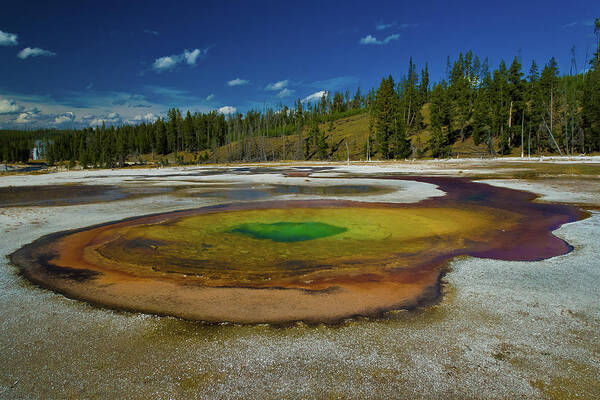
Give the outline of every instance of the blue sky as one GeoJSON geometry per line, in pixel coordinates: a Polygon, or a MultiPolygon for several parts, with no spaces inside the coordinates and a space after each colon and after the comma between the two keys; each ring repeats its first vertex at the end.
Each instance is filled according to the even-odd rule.
{"type": "Polygon", "coordinates": [[[557,58],[561,73],[569,73],[571,47],[576,46],[577,64],[580,70],[594,51],[593,20],[600,15],[600,1],[523,1],[497,2],[475,1],[437,1],[343,2],[155,1],[3,2],[0,15],[0,128],[76,127],[100,124],[134,123],[164,115],[170,106],[202,112],[215,110],[240,112],[294,102],[325,90],[355,90],[359,85],[364,93],[389,74],[399,79],[405,72],[411,55],[419,70],[428,62],[432,81],[444,78],[447,55],[455,59],[460,52],[472,49],[481,59],[488,57],[492,68],[503,58],[509,63],[514,56],[521,55],[525,70],[534,58],[542,66],[552,55],[557,58]]]}

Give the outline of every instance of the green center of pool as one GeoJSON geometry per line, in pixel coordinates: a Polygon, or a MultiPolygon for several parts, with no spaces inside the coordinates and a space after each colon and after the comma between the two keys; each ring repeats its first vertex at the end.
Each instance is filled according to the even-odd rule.
{"type": "Polygon", "coordinates": [[[294,242],[305,241],[332,236],[346,231],[347,228],[331,225],[319,222],[279,222],[275,223],[247,223],[241,224],[231,229],[231,232],[242,234],[258,239],[266,239],[278,242],[294,242]]]}

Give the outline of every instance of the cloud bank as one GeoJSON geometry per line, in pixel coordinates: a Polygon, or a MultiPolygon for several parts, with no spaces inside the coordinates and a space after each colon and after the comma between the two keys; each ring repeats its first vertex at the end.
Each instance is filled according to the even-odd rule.
{"type": "Polygon", "coordinates": [[[55,124],[61,124],[69,122],[73,122],[75,120],[75,116],[73,112],[66,112],[55,116],[54,121],[55,124]]]}
{"type": "Polygon", "coordinates": [[[126,124],[131,125],[135,125],[143,123],[148,123],[156,121],[158,117],[153,113],[148,113],[144,114],[140,114],[136,115],[131,119],[128,119],[123,122],[126,124]]]}
{"type": "Polygon", "coordinates": [[[84,123],[89,126],[101,126],[102,124],[109,125],[120,125],[124,123],[119,113],[111,112],[110,113],[97,115],[85,115],[81,118],[84,123]]]}
{"type": "Polygon", "coordinates": [[[0,99],[0,115],[3,114],[9,114],[18,113],[24,111],[24,107],[16,103],[14,99],[0,99]]]}

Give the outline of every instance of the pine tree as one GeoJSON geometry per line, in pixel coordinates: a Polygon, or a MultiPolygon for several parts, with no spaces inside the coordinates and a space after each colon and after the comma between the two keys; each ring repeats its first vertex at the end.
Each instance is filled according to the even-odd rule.
{"type": "Polygon", "coordinates": [[[160,117],[155,124],[155,133],[156,153],[163,155],[168,153],[168,145],[167,130],[164,122],[160,117]]]}
{"type": "Polygon", "coordinates": [[[598,64],[600,64],[600,18],[596,18],[594,24],[594,32],[596,36],[597,40],[597,50],[595,56],[596,69],[598,68],[598,64]]]}
{"type": "Polygon", "coordinates": [[[194,137],[193,133],[194,133],[193,125],[192,116],[188,109],[185,119],[183,121],[183,146],[184,150],[189,151],[194,150],[196,146],[193,146],[194,137]]]}
{"type": "Polygon", "coordinates": [[[342,94],[343,93],[337,92],[334,94],[333,103],[333,110],[331,110],[335,113],[340,113],[344,111],[344,98],[342,94]]]}
{"type": "MultiPolygon", "coordinates": [[[[518,61],[517,57],[515,57],[508,72],[508,87],[510,99],[508,126],[508,145],[512,146],[518,133],[520,137],[520,123],[522,119],[524,110],[525,87],[522,78],[521,65],[518,61]]],[[[508,148],[506,151],[510,151],[508,148]]]]}
{"type": "Polygon", "coordinates": [[[542,132],[545,132],[540,136],[545,139],[539,141],[542,148],[541,150],[553,150],[553,141],[546,136],[549,135],[548,130],[554,135],[554,127],[557,116],[557,108],[558,102],[556,101],[558,92],[558,67],[556,61],[553,56],[544,68],[540,77],[539,84],[539,92],[542,109],[540,119],[542,120],[543,126],[542,132]]]}
{"type": "Polygon", "coordinates": [[[420,87],[421,103],[424,104],[429,101],[429,77],[428,64],[426,63],[424,68],[421,73],[420,87]]]}
{"type": "Polygon", "coordinates": [[[317,143],[316,141],[317,149],[317,154],[319,159],[326,159],[328,156],[329,147],[324,132],[320,130],[317,125],[317,143]]]}
{"type": "Polygon", "coordinates": [[[176,109],[175,116],[175,121],[176,143],[176,147],[173,151],[177,152],[181,151],[183,148],[183,119],[181,113],[179,109],[176,109]]]}
{"type": "Polygon", "coordinates": [[[582,101],[582,109],[581,113],[583,130],[584,152],[600,151],[600,17],[595,20],[595,32],[598,38],[598,47],[596,52],[596,56],[591,62],[591,67],[585,76],[582,101]]]}
{"type": "Polygon", "coordinates": [[[407,134],[411,134],[413,130],[420,128],[422,120],[421,110],[423,103],[422,97],[419,92],[421,92],[418,81],[418,76],[415,65],[412,63],[412,56],[409,61],[409,69],[405,85],[404,95],[402,100],[405,116],[404,120],[405,130],[407,134]]]}
{"type": "Polygon", "coordinates": [[[176,151],[177,147],[177,142],[178,138],[177,127],[178,124],[177,119],[177,112],[175,108],[168,109],[166,127],[167,148],[164,150],[164,154],[169,153],[176,151]]]}
{"type": "Polygon", "coordinates": [[[473,136],[474,144],[477,145],[484,142],[489,142],[490,140],[492,122],[491,113],[491,97],[490,88],[492,83],[489,72],[483,79],[479,87],[475,102],[473,118],[473,136]]]}
{"type": "Polygon", "coordinates": [[[375,102],[372,116],[374,119],[374,129],[377,139],[378,149],[383,158],[390,158],[394,155],[391,146],[391,138],[396,134],[398,119],[397,113],[398,105],[398,100],[394,88],[394,81],[391,74],[388,79],[383,78],[379,88],[376,93],[375,102]]]}
{"type": "Polygon", "coordinates": [[[462,142],[465,138],[465,129],[467,124],[471,117],[472,109],[472,84],[470,80],[472,55],[470,51],[465,58],[461,52],[458,60],[453,64],[448,89],[448,93],[452,106],[452,117],[453,123],[452,130],[458,130],[462,142]]]}
{"type": "Polygon", "coordinates": [[[85,145],[86,136],[87,135],[83,134],[80,141],[79,154],[79,158],[82,168],[87,169],[89,163],[88,152],[85,145]]]}
{"type": "Polygon", "coordinates": [[[530,84],[538,80],[539,78],[539,73],[537,64],[535,60],[532,60],[532,63],[529,71],[528,80],[530,84]]]}
{"type": "Polygon", "coordinates": [[[491,136],[499,137],[499,147],[501,152],[506,151],[509,145],[507,127],[510,109],[510,99],[508,87],[508,71],[503,59],[499,65],[498,69],[493,72],[493,77],[490,90],[491,118],[491,136]]]}
{"type": "Polygon", "coordinates": [[[450,122],[450,109],[451,105],[447,96],[447,92],[443,82],[434,86],[430,94],[431,101],[430,105],[431,117],[431,135],[428,143],[433,157],[439,158],[447,156],[449,153],[450,144],[448,136],[448,129],[450,122]]]}
{"type": "Polygon", "coordinates": [[[358,87],[356,92],[353,98],[351,108],[354,109],[360,109],[362,106],[363,100],[360,87],[358,87]]]}

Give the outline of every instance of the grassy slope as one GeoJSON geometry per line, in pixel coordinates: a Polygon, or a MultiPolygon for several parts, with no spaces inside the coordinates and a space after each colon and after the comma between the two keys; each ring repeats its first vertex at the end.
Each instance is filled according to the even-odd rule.
{"type": "MultiPolygon", "coordinates": [[[[321,124],[320,129],[326,133],[328,143],[331,150],[331,160],[340,161],[348,159],[345,141],[347,141],[351,160],[366,160],[365,144],[369,135],[369,117],[367,112],[361,114],[336,120],[334,124],[334,130],[329,134],[327,123],[321,124]]],[[[283,138],[266,138],[264,144],[266,153],[272,155],[273,153],[278,156],[284,153],[284,139],[285,141],[285,159],[295,159],[297,146],[297,135],[293,135],[283,138]]],[[[432,156],[427,146],[430,136],[430,117],[429,104],[425,104],[422,110],[424,129],[412,136],[411,140],[416,149],[420,150],[424,157],[432,156]]],[[[457,154],[462,157],[479,157],[487,154],[487,146],[483,144],[476,146],[470,136],[463,142],[458,141],[452,145],[452,153],[457,154]]],[[[239,154],[239,143],[234,143],[217,149],[217,160],[222,161],[228,161],[228,154],[239,154]]],[[[303,130],[303,138],[307,138],[308,128],[303,130]]],[[[515,153],[520,153],[520,149],[514,149],[515,153]]],[[[257,143],[257,148],[262,145],[257,143]]]]}
{"type": "MultiPolygon", "coordinates": [[[[328,132],[329,123],[320,124],[320,129],[326,133],[326,139],[330,148],[330,161],[342,161],[347,159],[346,140],[351,160],[366,160],[365,146],[369,132],[369,117],[367,112],[353,116],[339,119],[334,122],[334,128],[333,132],[328,132]]],[[[268,138],[262,138],[246,142],[246,149],[250,149],[252,154],[262,154],[263,146],[268,160],[293,160],[297,158],[298,139],[296,134],[284,137],[268,138]]],[[[430,158],[431,154],[427,144],[431,135],[430,126],[430,118],[429,103],[422,108],[424,128],[411,137],[411,142],[422,158],[430,158]]],[[[486,144],[475,145],[472,137],[468,137],[463,141],[457,140],[451,147],[451,153],[455,156],[464,158],[473,157],[485,157],[489,155],[486,144]]],[[[238,158],[241,153],[240,143],[236,142],[216,149],[216,159],[209,151],[210,161],[225,162],[238,158]]],[[[305,127],[303,131],[303,141],[301,149],[302,160],[304,156],[304,140],[307,136],[309,128],[305,127]]],[[[184,153],[183,157],[186,162],[194,162],[196,155],[184,153]]],[[[512,149],[511,156],[519,156],[521,152],[520,146],[512,149]]],[[[175,162],[175,155],[171,154],[167,156],[170,162],[175,162]]],[[[152,161],[150,154],[142,157],[146,161],[152,161]]],[[[497,137],[494,141],[494,148],[498,148],[497,137]]],[[[257,155],[253,161],[260,161],[257,155]]],[[[528,146],[525,142],[525,154],[528,146]]],[[[317,160],[313,156],[311,160],[317,160]]]]}
{"type": "MultiPolygon", "coordinates": [[[[348,141],[348,148],[352,160],[356,160],[365,159],[364,148],[369,132],[369,118],[367,113],[339,119],[334,122],[334,129],[330,134],[328,131],[328,123],[320,124],[320,129],[326,133],[326,139],[331,150],[331,160],[347,160],[347,151],[344,141],[348,141]]],[[[295,159],[297,152],[297,146],[298,140],[297,135],[291,135],[286,137],[264,138],[264,147],[269,159],[274,153],[277,159],[283,154],[285,154],[284,159],[290,160],[295,159]]],[[[235,143],[217,148],[217,161],[228,161],[228,154],[239,154],[240,150],[240,143],[235,143]]],[[[254,152],[258,153],[263,144],[258,141],[245,144],[251,147],[254,152]]],[[[303,131],[303,140],[308,136],[308,126],[303,131]]],[[[304,144],[302,144],[302,155],[304,155],[304,144]]]]}

